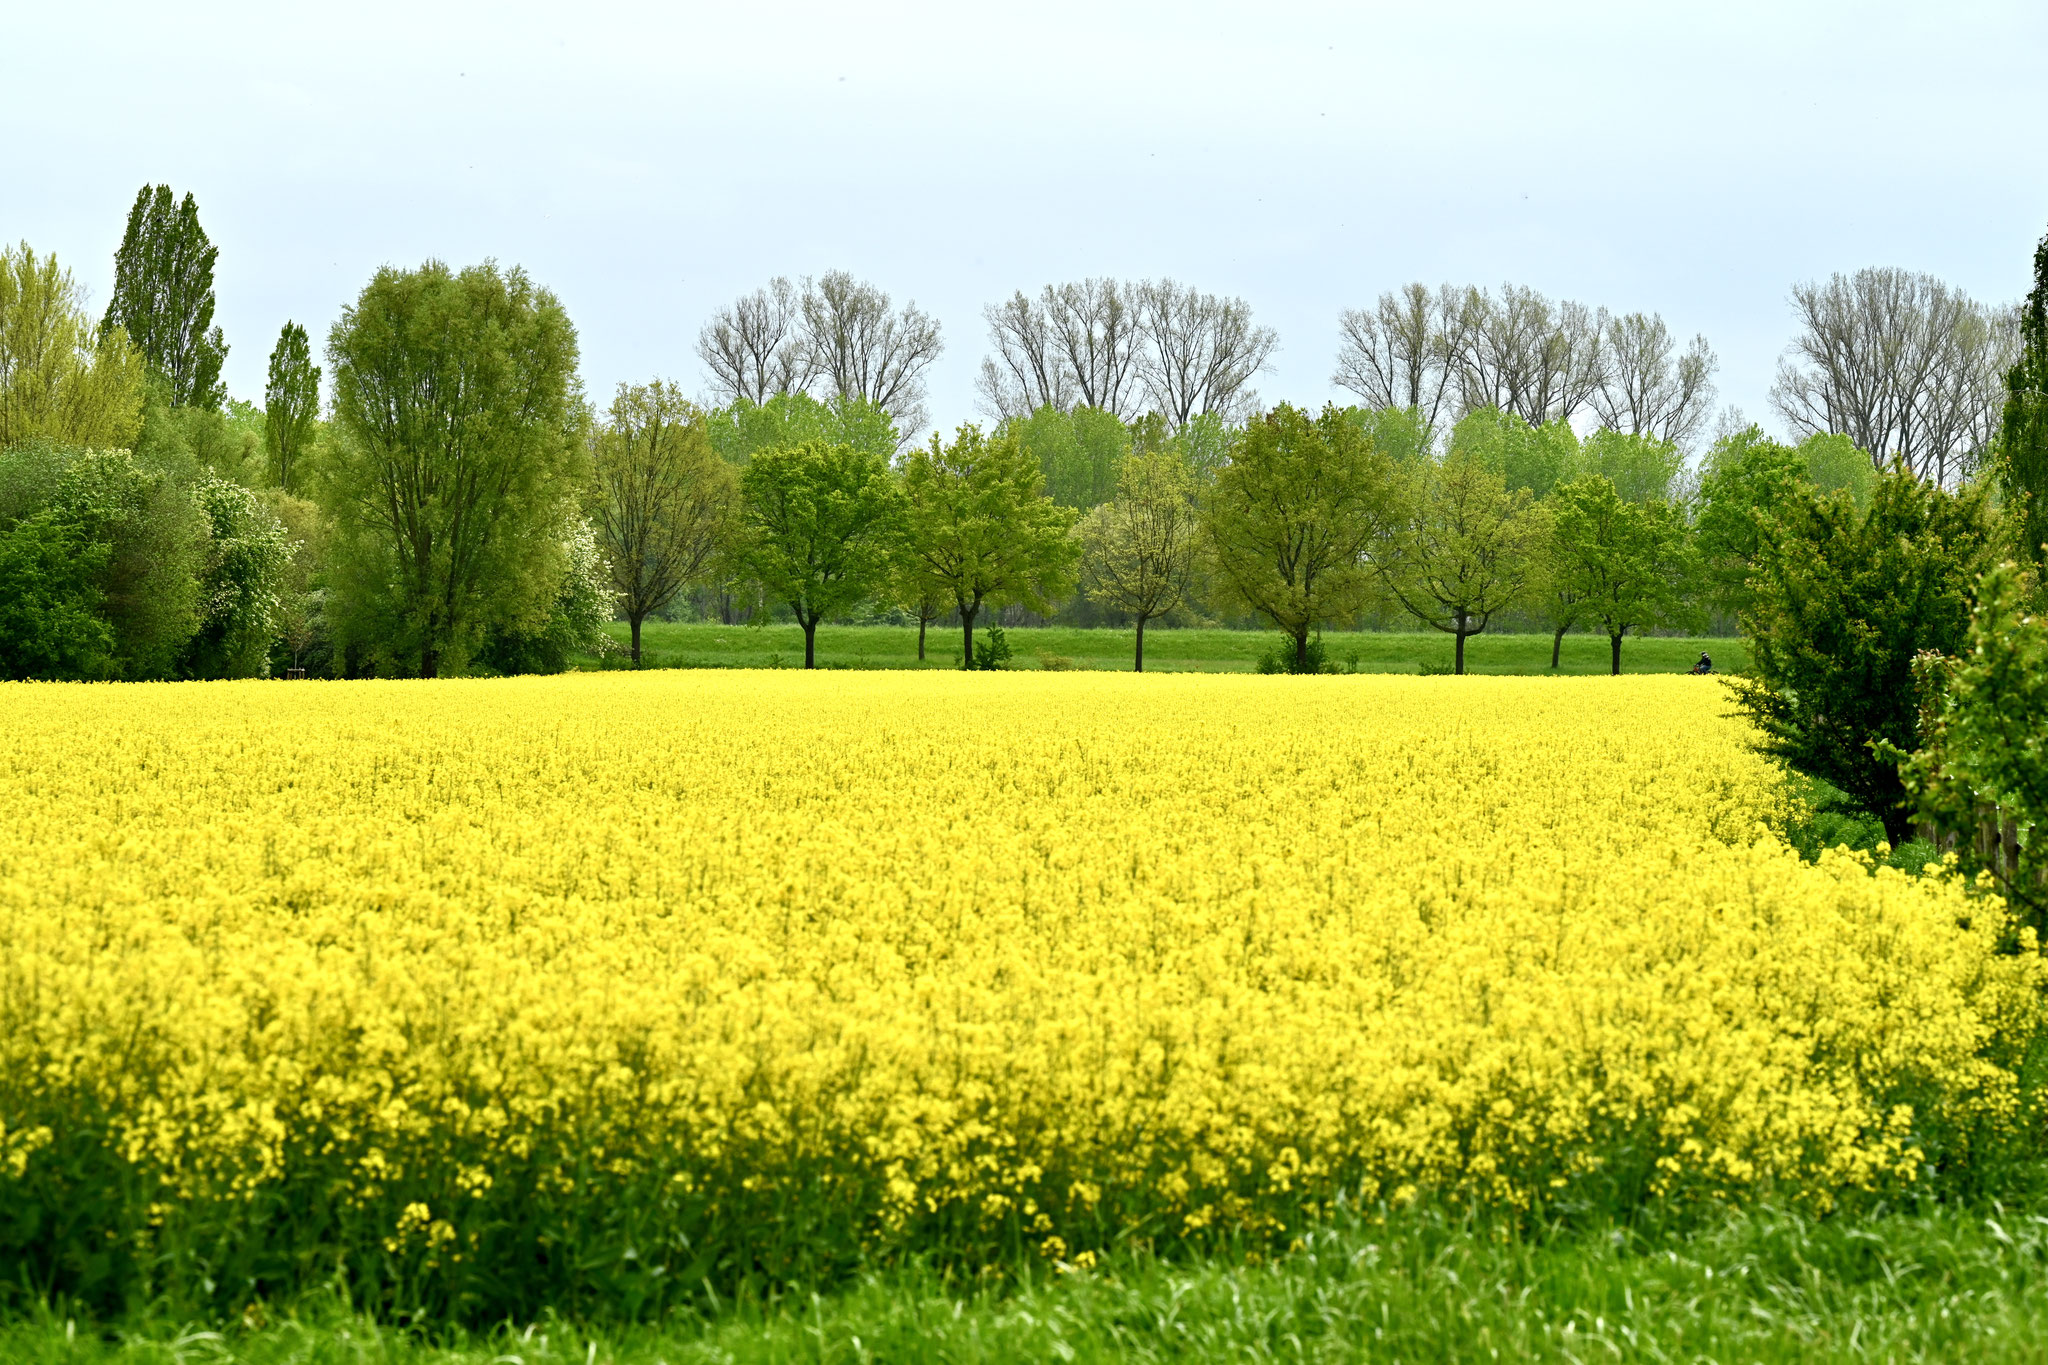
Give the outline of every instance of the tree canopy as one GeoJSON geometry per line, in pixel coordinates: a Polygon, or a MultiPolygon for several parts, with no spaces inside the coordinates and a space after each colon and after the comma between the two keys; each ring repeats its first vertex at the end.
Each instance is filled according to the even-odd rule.
{"type": "Polygon", "coordinates": [[[555,598],[564,564],[564,523],[585,486],[584,415],[576,378],[576,335],[557,298],[518,269],[503,272],[490,262],[457,272],[431,260],[417,270],[381,269],[330,332],[328,356],[341,441],[326,465],[323,495],[337,521],[337,575],[346,581],[358,636],[413,662],[420,676],[431,677],[467,655],[492,622],[544,616],[555,598]]]}
{"type": "Polygon", "coordinates": [[[189,192],[175,204],[170,186],[161,184],[139,190],[116,256],[114,290],[101,326],[105,331],[122,328],[166,386],[167,401],[173,406],[218,409],[227,397],[220,373],[228,350],[220,328],[213,321],[216,303],[213,275],[218,253],[200,224],[195,199],[189,192]]]}

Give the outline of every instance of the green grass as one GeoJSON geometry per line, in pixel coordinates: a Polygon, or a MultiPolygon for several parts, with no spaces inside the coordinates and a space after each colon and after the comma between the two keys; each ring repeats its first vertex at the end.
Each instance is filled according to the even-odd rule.
{"type": "Polygon", "coordinates": [[[898,1273],[867,1279],[835,1294],[725,1307],[706,1318],[648,1330],[586,1330],[556,1319],[482,1335],[413,1334],[319,1308],[217,1332],[168,1324],[118,1334],[74,1327],[57,1314],[0,1328],[0,1358],[29,1365],[234,1361],[260,1365],[510,1365],[683,1365],[687,1362],[1309,1360],[1972,1361],[2048,1361],[2048,1220],[2023,1208],[1926,1205],[1819,1218],[1779,1208],[1714,1216],[1690,1231],[1646,1232],[1617,1227],[1516,1238],[1430,1212],[1323,1232],[1275,1265],[1174,1264],[1131,1258],[1072,1275],[1046,1270],[1009,1285],[959,1293],[927,1275],[898,1273]]]}
{"type": "MultiPolygon", "coordinates": [[[[798,667],[803,663],[802,631],[794,625],[751,626],[650,622],[643,627],[643,661],[651,667],[798,667]]],[[[1273,632],[1153,628],[1146,633],[1147,671],[1243,672],[1253,670],[1261,656],[1273,651],[1279,638],[1273,632]]],[[[1436,632],[1331,632],[1323,638],[1331,662],[1373,673],[1416,673],[1425,667],[1450,669],[1453,640],[1436,632]]],[[[1134,634],[1130,629],[1053,627],[1007,630],[1017,668],[1038,669],[1042,655],[1068,660],[1074,668],[1120,670],[1132,667],[1134,634]]],[[[820,667],[917,668],[915,627],[876,626],[821,626],[817,637],[820,667]]],[[[1712,655],[1719,671],[1736,672],[1748,665],[1747,646],[1737,638],[1628,638],[1623,645],[1623,672],[1681,673],[1704,651],[1712,655]]],[[[1548,674],[1551,638],[1548,634],[1487,634],[1467,640],[1467,671],[1483,674],[1548,674]]],[[[1606,674],[1611,668],[1606,636],[1570,635],[1564,639],[1559,673],[1606,674]]],[[[956,630],[929,632],[925,667],[957,668],[961,643],[956,630]]],[[[628,636],[627,626],[615,623],[612,630],[623,645],[628,636]]],[[[585,657],[580,666],[597,667],[597,660],[585,657]]],[[[618,667],[622,654],[608,661],[618,667]]]]}

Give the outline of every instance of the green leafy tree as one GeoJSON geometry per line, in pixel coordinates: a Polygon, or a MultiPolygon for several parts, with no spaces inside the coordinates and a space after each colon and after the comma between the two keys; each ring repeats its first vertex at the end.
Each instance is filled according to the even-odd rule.
{"type": "Polygon", "coordinates": [[[1696,544],[1701,557],[1704,595],[1712,606],[1737,616],[1750,606],[1749,580],[1781,538],[1781,511],[1815,491],[1797,451],[1766,436],[1758,426],[1752,426],[1720,438],[1707,453],[1699,488],[1696,544]]]}
{"type": "Polygon", "coordinates": [[[897,429],[884,409],[855,395],[822,400],[801,392],[775,393],[759,403],[742,397],[708,415],[708,434],[713,449],[731,465],[744,466],[760,450],[785,449],[807,442],[849,446],[891,460],[901,445],[897,429]]]}
{"type": "Polygon", "coordinates": [[[271,474],[278,487],[291,494],[298,489],[301,462],[311,446],[318,422],[320,371],[313,363],[306,331],[299,324],[287,321],[270,356],[264,408],[264,445],[271,474]]]}
{"type": "Polygon", "coordinates": [[[140,353],[118,327],[95,335],[87,319],[80,291],[68,270],[61,269],[53,255],[38,256],[25,242],[17,247],[0,248],[0,449],[40,441],[79,447],[127,447],[136,439],[147,388],[147,372],[140,353]]]}
{"type": "Polygon", "coordinates": [[[1580,444],[1568,422],[1562,417],[1542,425],[1533,425],[1516,415],[1489,406],[1471,411],[1454,426],[1449,441],[1451,451],[1467,453],[1496,470],[1509,490],[1527,489],[1539,503],[1581,471],[1580,444]]]}
{"type": "Polygon", "coordinates": [[[1074,530],[1080,547],[1081,590],[1093,601],[1133,617],[1136,629],[1134,671],[1142,671],[1146,623],[1177,608],[1188,598],[1199,539],[1194,476],[1185,459],[1169,450],[1146,450],[1125,457],[1118,475],[1115,496],[1086,514],[1074,530]]]}
{"type": "Polygon", "coordinates": [[[1354,614],[1373,600],[1379,587],[1372,553],[1403,514],[1403,487],[1396,464],[1342,411],[1330,405],[1317,417],[1283,403],[1249,423],[1205,502],[1204,540],[1223,588],[1252,609],[1268,617],[1292,642],[1296,671],[1310,669],[1310,636],[1322,623],[1354,614]]]}
{"type": "Polygon", "coordinates": [[[122,328],[165,384],[169,403],[175,407],[219,408],[226,397],[220,373],[228,348],[213,320],[215,309],[214,270],[218,254],[199,222],[196,203],[190,192],[175,204],[167,184],[139,190],[116,256],[114,289],[101,328],[122,328]]]}
{"type": "Polygon", "coordinates": [[[336,520],[336,586],[343,590],[350,630],[409,660],[423,678],[465,658],[487,626],[531,620],[555,600],[563,567],[564,526],[587,481],[575,331],[556,297],[517,268],[505,273],[489,262],[456,273],[434,260],[415,270],[381,269],[332,329],[327,350],[340,440],[324,463],[324,497],[336,520]]]}
{"type": "Polygon", "coordinates": [[[1131,447],[1131,434],[1114,413],[1082,405],[1066,413],[1048,403],[1028,416],[1005,421],[997,431],[1014,435],[1039,464],[1045,479],[1047,495],[1057,504],[1085,512],[1105,502],[1116,493],[1119,464],[1131,447]]]}
{"type": "Polygon", "coordinates": [[[1014,436],[990,436],[968,423],[946,444],[934,432],[929,445],[912,451],[903,466],[903,490],[906,498],[904,551],[908,578],[922,591],[950,601],[961,617],[964,667],[974,667],[974,624],[982,609],[1014,603],[1045,612],[1070,590],[1077,550],[1068,536],[1076,514],[1045,497],[1042,470],[1014,436]]]}
{"type": "Polygon", "coordinates": [[[2048,568],[2048,500],[2048,237],[2044,237],[2035,252],[2033,285],[2020,310],[2020,355],[2006,376],[2006,396],[1996,453],[1999,482],[2014,511],[2014,524],[2025,557],[2039,568],[2048,568]]]}
{"type": "Polygon", "coordinates": [[[613,618],[618,596],[596,532],[588,521],[578,517],[567,524],[561,547],[562,568],[553,599],[538,613],[525,618],[493,623],[487,630],[477,659],[501,674],[552,674],[566,671],[574,654],[585,653],[601,657],[616,649],[616,643],[603,627],[613,618]]]}
{"type": "Polygon", "coordinates": [[[100,587],[106,616],[114,631],[114,651],[119,676],[132,681],[175,677],[189,643],[208,615],[203,593],[212,549],[209,521],[195,499],[185,471],[161,469],[127,451],[117,449],[70,452],[52,504],[84,530],[89,540],[106,548],[100,587]]]}
{"type": "Polygon", "coordinates": [[[2048,623],[2028,612],[2024,586],[2013,564],[1990,569],[1979,582],[1966,651],[1957,660],[1921,655],[1922,666],[1939,661],[1945,684],[1931,715],[1923,717],[1920,751],[1909,756],[1888,745],[1879,746],[1883,758],[1904,762],[1899,775],[1918,818],[1959,839],[1956,848],[1967,870],[1990,873],[2012,905],[2025,909],[2037,933],[2048,935],[2048,742],[2048,623]]]}
{"type": "Polygon", "coordinates": [[[200,580],[201,621],[186,650],[182,672],[199,678],[238,678],[258,676],[266,672],[272,643],[278,636],[284,613],[283,595],[291,566],[292,545],[279,521],[250,490],[207,473],[194,484],[190,495],[206,521],[208,532],[205,565],[200,580]]]}
{"type": "Polygon", "coordinates": [[[10,524],[0,523],[0,678],[66,680],[106,678],[116,675],[113,628],[104,616],[99,580],[105,568],[109,547],[92,541],[82,527],[55,509],[45,509],[10,524]]]}
{"type": "Polygon", "coordinates": [[[902,496],[884,458],[851,446],[807,442],[789,449],[758,451],[740,477],[742,505],[736,558],[768,597],[786,603],[805,635],[805,668],[816,667],[815,633],[819,624],[887,591],[894,545],[902,517],[902,496]]]}
{"type": "Polygon", "coordinates": [[[1610,480],[1623,500],[1640,504],[1651,501],[1680,502],[1684,490],[1680,487],[1686,458],[1674,444],[1646,433],[1627,433],[1604,428],[1591,433],[1580,446],[1576,468],[1582,473],[1600,474],[1610,480]]]}
{"type": "Polygon", "coordinates": [[[732,466],[713,453],[707,418],[670,383],[658,380],[644,385],[620,385],[610,409],[593,434],[593,513],[619,605],[630,626],[630,658],[637,668],[642,662],[641,639],[643,620],[667,607],[685,588],[705,575],[731,537],[739,490],[732,466]]]}
{"type": "Polygon", "coordinates": [[[1696,572],[1689,530],[1678,510],[1662,500],[1627,502],[1606,475],[1587,474],[1556,490],[1548,507],[1549,554],[1554,574],[1571,593],[1584,620],[1597,622],[1610,639],[1612,675],[1620,675],[1623,637],[1631,630],[1690,623],[1687,590],[1696,572]]]}
{"type": "Polygon", "coordinates": [[[1422,460],[1413,473],[1417,487],[1407,514],[1391,527],[1387,544],[1379,559],[1389,591],[1417,620],[1454,637],[1454,673],[1464,674],[1466,639],[1484,631],[1498,613],[1522,599],[1534,571],[1540,526],[1527,489],[1508,490],[1501,475],[1470,453],[1453,451],[1439,461],[1422,460]]]}
{"type": "Polygon", "coordinates": [[[1981,486],[1949,493],[1896,466],[1879,478],[1866,512],[1845,494],[1798,494],[1783,510],[1783,538],[1750,579],[1752,600],[1741,621],[1751,652],[1751,677],[1734,681],[1738,702],[1763,732],[1765,748],[1801,772],[1826,780],[1882,822],[1894,846],[1907,842],[1911,821],[1898,768],[1877,746],[1906,751],[1916,746],[1917,716],[1912,664],[1922,651],[1956,655],[1968,641],[1972,588],[1989,561],[1995,534],[1981,486]]]}

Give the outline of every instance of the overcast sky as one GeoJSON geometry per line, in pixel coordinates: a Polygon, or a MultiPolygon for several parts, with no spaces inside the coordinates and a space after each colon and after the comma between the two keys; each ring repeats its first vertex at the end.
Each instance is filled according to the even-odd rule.
{"type": "Polygon", "coordinates": [[[692,343],[709,310],[773,276],[847,268],[939,318],[947,351],[930,373],[933,417],[945,426],[976,416],[972,377],[988,346],[981,308],[1015,290],[1089,275],[1168,276],[1246,300],[1282,341],[1261,395],[1313,403],[1330,396],[1337,314],[1408,280],[1522,284],[1610,309],[1658,311],[1678,334],[1705,333],[1721,358],[1720,399],[1771,425],[1765,392],[1789,333],[1790,283],[1876,263],[1926,270],[1989,300],[2018,298],[2048,218],[2048,5],[2033,3],[1347,4],[916,3],[443,5],[424,1],[317,6],[33,5],[6,15],[7,72],[0,89],[0,235],[59,253],[102,306],[127,209],[144,181],[194,192],[214,243],[230,392],[260,401],[268,352],[287,317],[321,335],[379,264],[518,262],[562,297],[578,327],[590,393],[657,375],[704,384],[692,343]]]}

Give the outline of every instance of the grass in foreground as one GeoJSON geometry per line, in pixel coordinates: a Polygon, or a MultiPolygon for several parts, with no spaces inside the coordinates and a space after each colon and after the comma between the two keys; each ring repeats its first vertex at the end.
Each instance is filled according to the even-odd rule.
{"type": "MultiPolygon", "coordinates": [[[[745,626],[650,621],[643,628],[643,660],[646,667],[801,667],[803,657],[802,631],[794,625],[745,626]]],[[[958,668],[961,642],[954,629],[929,631],[925,663],[917,661],[915,627],[873,626],[823,626],[818,634],[819,667],[890,668],[958,668]]],[[[1146,632],[1147,671],[1249,672],[1277,645],[1273,632],[1214,629],[1154,629],[1146,632]]],[[[1373,673],[1411,673],[1452,667],[1453,642],[1438,632],[1343,632],[1324,636],[1328,659],[1338,667],[1373,673]]],[[[1019,669],[1037,669],[1047,657],[1078,669],[1129,670],[1133,659],[1134,631],[1108,628],[1019,628],[1006,631],[1019,669]]],[[[1683,673],[1706,651],[1720,672],[1737,672],[1749,664],[1745,643],[1733,638],[1645,637],[1624,642],[1622,664],[1626,673],[1683,673]]],[[[1487,634],[1467,640],[1467,671],[1479,674],[1548,674],[1552,640],[1548,634],[1487,634]]],[[[1607,637],[1580,634],[1565,636],[1558,673],[1595,676],[1611,671],[1607,637]]],[[[623,646],[629,635],[625,624],[610,627],[623,646]]],[[[626,666],[623,655],[613,655],[605,666],[626,666]]],[[[579,665],[596,668],[598,661],[585,656],[579,665]]]]}
{"type": "Polygon", "coordinates": [[[652,1330],[583,1330],[559,1319],[472,1336],[412,1334],[311,1305],[298,1316],[219,1332],[165,1324],[106,1334],[50,1316],[0,1329],[0,1358],[29,1365],[195,1365],[199,1362],[333,1365],[653,1365],[657,1362],[886,1361],[1416,1360],[2041,1361],[2048,1356],[2048,1218],[1996,1205],[1891,1208],[1820,1219],[1781,1209],[1731,1214],[1689,1233],[1640,1233],[1617,1228],[1517,1241],[1432,1213],[1319,1233],[1300,1250],[1270,1266],[1111,1259],[1092,1272],[1042,1272],[1020,1284],[962,1294],[923,1274],[874,1276],[841,1293],[727,1307],[709,1318],[652,1330]]]}

